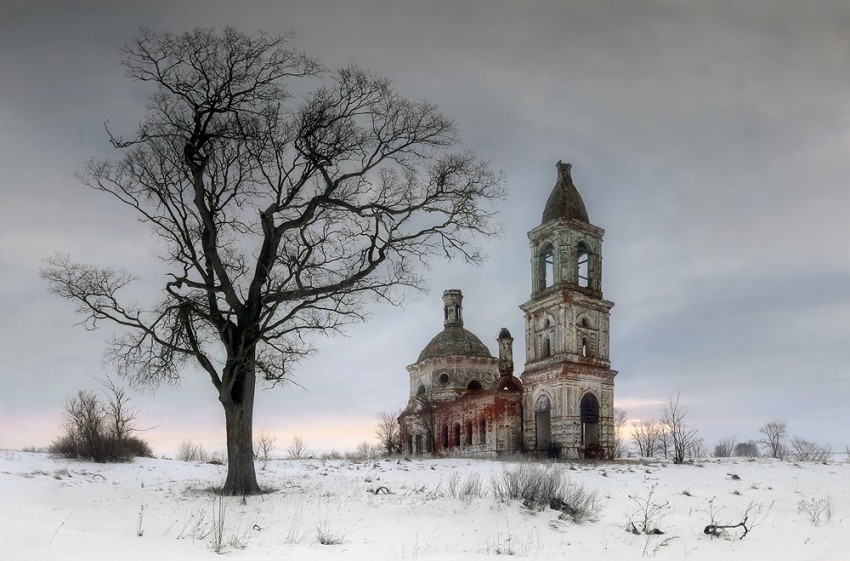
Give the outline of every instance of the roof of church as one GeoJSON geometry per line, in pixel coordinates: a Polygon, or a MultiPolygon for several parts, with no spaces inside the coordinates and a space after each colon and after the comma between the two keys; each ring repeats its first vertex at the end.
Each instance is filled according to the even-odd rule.
{"type": "Polygon", "coordinates": [[[574,219],[582,222],[589,223],[588,215],[582,199],[573,183],[570,172],[572,165],[559,161],[556,166],[558,170],[558,179],[548,199],[543,213],[542,224],[558,218],[574,219]]]}
{"type": "Polygon", "coordinates": [[[417,362],[421,362],[428,359],[446,356],[457,356],[492,357],[489,350],[476,335],[460,326],[448,326],[431,340],[422,351],[419,356],[417,362]]]}

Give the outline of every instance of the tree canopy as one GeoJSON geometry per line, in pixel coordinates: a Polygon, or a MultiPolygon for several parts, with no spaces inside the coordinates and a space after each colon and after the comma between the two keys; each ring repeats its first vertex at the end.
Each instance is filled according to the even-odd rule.
{"type": "Polygon", "coordinates": [[[230,467],[225,490],[234,494],[258,491],[252,465],[249,475],[231,474],[249,469],[243,458],[251,456],[251,423],[254,388],[258,377],[277,384],[290,375],[287,367],[311,351],[310,333],[334,331],[366,316],[365,303],[378,299],[396,303],[406,287],[423,287],[419,269],[435,257],[482,261],[476,239],[497,234],[492,203],[503,197],[502,177],[459,143],[455,124],[430,103],[407,100],[389,82],[353,65],[331,73],[315,60],[290,47],[288,36],[247,35],[229,27],[224,30],[198,29],[178,35],[144,31],[124,51],[128,77],[153,87],[137,133],[128,138],[109,133],[111,144],[123,154],[115,160],[92,160],[81,177],[86,185],[113,196],[136,214],[158,238],[163,258],[170,268],[160,301],[143,307],[132,304],[123,294],[135,278],[125,270],[78,263],[61,254],[48,260],[42,272],[52,291],[77,302],[84,325],[96,329],[105,319],[124,327],[107,352],[123,375],[139,385],[175,381],[188,361],[194,361],[207,373],[226,411],[230,467]]]}

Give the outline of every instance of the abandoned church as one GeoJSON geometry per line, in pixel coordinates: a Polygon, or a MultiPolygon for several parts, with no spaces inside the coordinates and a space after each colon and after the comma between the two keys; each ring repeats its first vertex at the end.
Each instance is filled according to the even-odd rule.
{"type": "Polygon", "coordinates": [[[416,362],[408,367],[411,399],[398,419],[405,453],[484,457],[528,452],[568,459],[613,457],[613,396],[615,371],[609,367],[609,313],[614,304],[602,297],[602,242],[604,230],[590,223],[584,203],[572,180],[570,164],[557,162],[557,181],[546,203],[540,225],[529,232],[531,255],[531,298],[519,308],[525,313],[526,364],[520,378],[514,377],[513,338],[505,327],[497,333],[498,357],[493,357],[485,344],[463,326],[462,291],[446,290],[443,295],[444,328],[422,350],[416,362]]]}

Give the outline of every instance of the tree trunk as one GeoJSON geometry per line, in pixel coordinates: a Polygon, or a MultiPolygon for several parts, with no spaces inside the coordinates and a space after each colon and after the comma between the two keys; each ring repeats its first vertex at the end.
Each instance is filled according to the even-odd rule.
{"type": "Polygon", "coordinates": [[[257,482],[254,462],[252,429],[255,381],[253,366],[248,366],[238,373],[234,373],[236,380],[231,391],[227,392],[223,389],[219,398],[224,408],[226,424],[228,473],[222,492],[227,495],[250,495],[259,494],[261,490],[257,482]]]}

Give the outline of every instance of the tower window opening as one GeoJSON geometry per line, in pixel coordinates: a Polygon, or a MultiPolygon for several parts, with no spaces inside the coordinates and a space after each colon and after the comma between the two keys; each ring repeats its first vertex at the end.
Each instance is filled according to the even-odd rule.
{"type": "Polygon", "coordinates": [[[587,336],[582,338],[581,350],[581,354],[584,358],[585,357],[589,356],[589,348],[587,336]]]}
{"type": "Polygon", "coordinates": [[[543,283],[542,281],[543,288],[548,288],[554,285],[554,256],[551,246],[543,253],[543,283]]]}
{"type": "Polygon", "coordinates": [[[420,384],[417,389],[416,394],[417,396],[421,396],[425,394],[426,393],[426,389],[424,385],[420,384]]]}
{"type": "Polygon", "coordinates": [[[579,242],[577,249],[577,276],[578,286],[587,288],[591,286],[590,269],[590,250],[584,242],[579,242]]]}
{"type": "Polygon", "coordinates": [[[480,390],[484,389],[482,384],[479,380],[473,379],[468,383],[467,388],[469,390],[480,390]]]}
{"type": "Polygon", "coordinates": [[[443,449],[449,449],[449,429],[447,425],[443,425],[441,433],[441,445],[443,449]]]}
{"type": "Polygon", "coordinates": [[[486,444],[486,419],[482,418],[479,423],[479,444],[486,444]]]}
{"type": "Polygon", "coordinates": [[[453,439],[452,446],[460,446],[461,442],[461,426],[459,422],[456,422],[453,427],[453,439]]]}
{"type": "Polygon", "coordinates": [[[473,425],[471,420],[466,421],[466,437],[465,441],[467,446],[471,446],[473,443],[473,425]]]}
{"type": "Polygon", "coordinates": [[[542,352],[543,359],[544,358],[549,357],[551,354],[551,346],[550,339],[547,337],[543,339],[542,352]]]}

